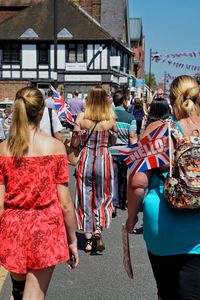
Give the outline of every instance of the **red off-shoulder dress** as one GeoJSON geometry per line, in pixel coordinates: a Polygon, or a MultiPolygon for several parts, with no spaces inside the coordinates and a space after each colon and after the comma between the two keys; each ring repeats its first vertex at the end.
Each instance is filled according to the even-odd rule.
{"type": "Polygon", "coordinates": [[[56,184],[68,183],[69,179],[68,172],[68,164],[66,155],[49,155],[33,157],[26,156],[17,161],[10,157],[0,157],[0,184],[5,186],[5,200],[4,204],[5,208],[4,212],[0,217],[0,264],[4,266],[9,271],[17,273],[25,273],[29,270],[41,269],[58,264],[69,259],[69,253],[65,226],[63,216],[57,194],[56,184]]]}

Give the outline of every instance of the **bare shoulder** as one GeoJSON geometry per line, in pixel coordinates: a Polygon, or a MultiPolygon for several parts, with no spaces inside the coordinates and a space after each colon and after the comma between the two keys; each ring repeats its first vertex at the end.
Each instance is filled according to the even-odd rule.
{"type": "Polygon", "coordinates": [[[6,140],[0,143],[0,156],[8,156],[9,154],[8,145],[6,140]]]}
{"type": "Polygon", "coordinates": [[[153,122],[147,126],[147,127],[143,135],[143,137],[147,135],[152,131],[162,125],[163,125],[163,122],[159,120],[154,122],[153,122]]]}
{"type": "Polygon", "coordinates": [[[66,154],[66,149],[64,144],[62,144],[64,143],[54,138],[51,139],[53,139],[52,144],[52,150],[54,153],[55,154],[66,154]]]}
{"type": "Polygon", "coordinates": [[[65,146],[64,146],[63,142],[60,141],[55,138],[52,137],[45,133],[43,133],[40,138],[40,143],[37,144],[40,145],[41,145],[41,151],[46,155],[62,154],[66,154],[65,146]]]}
{"type": "Polygon", "coordinates": [[[116,123],[114,119],[110,119],[112,120],[107,120],[101,121],[100,125],[101,129],[106,131],[112,129],[115,125],[116,123]]]}
{"type": "Polygon", "coordinates": [[[79,113],[76,120],[78,124],[79,122],[79,125],[84,118],[84,112],[80,112],[82,113],[79,113]]]}

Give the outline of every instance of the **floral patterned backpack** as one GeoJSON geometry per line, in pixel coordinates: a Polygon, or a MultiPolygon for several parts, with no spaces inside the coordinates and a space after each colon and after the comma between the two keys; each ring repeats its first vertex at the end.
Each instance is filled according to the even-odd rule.
{"type": "Polygon", "coordinates": [[[170,142],[172,141],[171,136],[174,138],[175,143],[174,162],[170,157],[170,170],[164,186],[165,190],[165,195],[168,201],[174,208],[181,209],[200,209],[200,138],[198,129],[193,131],[192,136],[186,136],[181,132],[181,128],[176,119],[170,121],[171,132],[170,137],[170,142]]]}

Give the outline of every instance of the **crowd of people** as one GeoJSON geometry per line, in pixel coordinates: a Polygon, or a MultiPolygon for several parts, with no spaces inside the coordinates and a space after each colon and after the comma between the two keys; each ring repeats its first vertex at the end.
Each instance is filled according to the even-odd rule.
{"type": "MultiPolygon", "coordinates": [[[[83,231],[85,236],[85,252],[90,253],[95,251],[103,252],[106,246],[102,237],[102,231],[110,226],[113,218],[117,216],[117,209],[126,210],[128,204],[128,218],[126,224],[127,230],[131,235],[138,220],[138,213],[143,201],[144,229],[144,237],[158,289],[158,300],[179,300],[200,299],[200,283],[199,279],[200,267],[199,218],[200,211],[177,211],[167,203],[164,191],[164,182],[169,170],[169,164],[155,170],[128,174],[127,166],[119,152],[138,141],[163,124],[170,123],[179,130],[179,136],[193,136],[195,131],[198,141],[200,118],[199,87],[194,78],[185,75],[176,78],[171,84],[170,93],[170,105],[162,95],[156,96],[148,108],[146,102],[136,97],[130,101],[125,90],[117,90],[110,98],[102,86],[96,86],[91,88],[84,103],[78,96],[78,92],[74,91],[72,99],[68,102],[73,117],[76,122],[72,129],[71,147],[79,149],[78,161],[75,170],[75,198],[73,202],[69,190],[68,160],[61,132],[63,127],[54,109],[53,95],[50,90],[46,101],[41,91],[34,87],[25,87],[16,93],[8,130],[0,144],[0,239],[4,241],[0,248],[0,264],[10,271],[13,285],[12,293],[15,300],[26,299],[41,300],[45,297],[54,268],[59,263],[67,261],[70,268],[75,268],[79,262],[77,246],[76,229],[83,231]]],[[[170,137],[172,157],[178,146],[178,140],[170,137]]],[[[200,146],[195,151],[195,163],[200,156],[200,146]]],[[[200,186],[200,176],[195,176],[195,185],[200,186]]]]}

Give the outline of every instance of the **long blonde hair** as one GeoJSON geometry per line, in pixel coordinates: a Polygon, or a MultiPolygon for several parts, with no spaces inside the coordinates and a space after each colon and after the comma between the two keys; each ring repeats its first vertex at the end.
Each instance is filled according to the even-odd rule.
{"type": "Polygon", "coordinates": [[[108,96],[106,92],[102,87],[98,85],[91,88],[88,95],[86,102],[84,117],[86,119],[93,120],[91,121],[96,121],[111,120],[115,118],[115,115],[110,102],[108,96]]]}
{"type": "Polygon", "coordinates": [[[177,119],[179,120],[188,117],[194,110],[199,116],[200,114],[200,106],[197,99],[198,99],[199,93],[199,89],[197,81],[192,77],[187,75],[183,75],[178,77],[172,82],[170,89],[170,98],[174,113],[177,119]]]}
{"type": "Polygon", "coordinates": [[[13,111],[11,125],[8,140],[8,148],[12,155],[13,156],[18,159],[27,153],[29,144],[29,125],[31,124],[37,129],[42,116],[45,104],[43,96],[41,92],[37,88],[31,87],[26,87],[19,90],[16,94],[13,111]]]}

